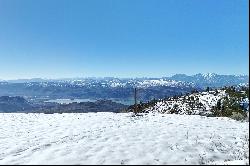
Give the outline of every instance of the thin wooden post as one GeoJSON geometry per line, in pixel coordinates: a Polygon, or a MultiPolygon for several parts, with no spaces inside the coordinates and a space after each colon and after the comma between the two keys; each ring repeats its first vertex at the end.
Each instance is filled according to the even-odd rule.
{"type": "Polygon", "coordinates": [[[134,113],[137,114],[137,89],[135,87],[134,91],[134,95],[135,105],[134,113]]]}

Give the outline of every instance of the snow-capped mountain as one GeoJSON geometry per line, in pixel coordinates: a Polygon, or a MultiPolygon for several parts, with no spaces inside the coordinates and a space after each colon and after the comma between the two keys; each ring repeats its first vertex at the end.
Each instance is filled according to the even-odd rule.
{"type": "Polygon", "coordinates": [[[130,87],[145,88],[157,86],[167,86],[171,87],[186,86],[194,86],[194,84],[192,83],[181,81],[170,80],[161,78],[162,79],[123,79],[113,78],[111,79],[88,79],[68,80],[60,80],[53,82],[49,81],[37,82],[25,82],[26,86],[33,86],[35,85],[43,87],[50,86],[57,86],[61,87],[66,86],[87,87],[91,88],[92,87],[107,87],[111,88],[122,87],[130,87]]]}
{"type": "Polygon", "coordinates": [[[245,84],[249,82],[249,76],[247,75],[220,75],[213,73],[209,73],[203,74],[199,73],[199,74],[192,75],[190,76],[183,74],[177,74],[167,78],[169,79],[179,81],[191,82],[192,83],[200,87],[204,87],[203,88],[208,86],[211,87],[216,87],[229,86],[241,84],[245,84]]]}

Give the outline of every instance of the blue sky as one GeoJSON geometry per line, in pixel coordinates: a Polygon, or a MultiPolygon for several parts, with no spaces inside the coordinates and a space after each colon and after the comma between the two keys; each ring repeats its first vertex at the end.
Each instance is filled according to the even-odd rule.
{"type": "Polygon", "coordinates": [[[49,78],[82,77],[94,76],[99,77],[111,76],[118,77],[157,77],[168,76],[178,73],[191,74],[214,72],[220,74],[248,74],[249,62],[249,41],[248,0],[242,0],[35,0],[0,0],[0,79],[32,78],[36,77],[49,78]]]}

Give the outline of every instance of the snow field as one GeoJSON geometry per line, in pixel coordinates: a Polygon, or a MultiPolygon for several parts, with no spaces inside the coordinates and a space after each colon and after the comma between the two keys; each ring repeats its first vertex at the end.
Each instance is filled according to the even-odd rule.
{"type": "Polygon", "coordinates": [[[203,117],[196,115],[182,115],[168,114],[150,113],[143,116],[133,117],[131,113],[107,113],[98,113],[41,114],[5,113],[0,113],[0,164],[235,164],[247,164],[249,156],[249,144],[248,140],[249,130],[249,122],[241,122],[226,118],[203,117]]]}

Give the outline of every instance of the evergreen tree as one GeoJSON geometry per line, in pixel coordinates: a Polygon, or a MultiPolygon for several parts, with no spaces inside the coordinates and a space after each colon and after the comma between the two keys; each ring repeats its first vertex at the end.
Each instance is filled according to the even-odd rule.
{"type": "Polygon", "coordinates": [[[221,110],[221,100],[220,98],[217,102],[216,107],[216,109],[221,110]]]}

